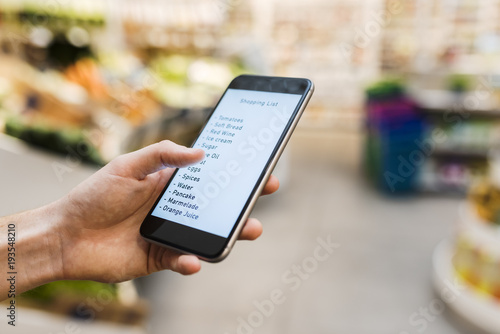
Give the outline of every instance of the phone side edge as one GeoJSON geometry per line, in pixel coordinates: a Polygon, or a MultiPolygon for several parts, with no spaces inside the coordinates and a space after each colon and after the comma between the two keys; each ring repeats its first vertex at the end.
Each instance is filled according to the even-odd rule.
{"type": "Polygon", "coordinates": [[[246,221],[249,217],[250,214],[272,173],[287,144],[310,100],[314,91],[314,85],[312,81],[308,79],[304,79],[310,83],[309,89],[297,114],[278,149],[278,150],[268,167],[264,176],[257,190],[251,199],[250,202],[241,218],[237,223],[237,226],[227,245],[221,254],[215,258],[211,259],[201,258],[208,262],[219,262],[226,258],[237,240],[246,221]]]}

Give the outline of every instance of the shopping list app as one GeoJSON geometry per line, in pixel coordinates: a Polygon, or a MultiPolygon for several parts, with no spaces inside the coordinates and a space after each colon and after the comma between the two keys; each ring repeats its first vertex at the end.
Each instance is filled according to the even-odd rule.
{"type": "Polygon", "coordinates": [[[204,149],[206,158],[195,165],[179,169],[153,211],[151,215],[223,237],[228,236],[249,197],[301,98],[302,95],[233,89],[228,89],[193,147],[204,149]]]}

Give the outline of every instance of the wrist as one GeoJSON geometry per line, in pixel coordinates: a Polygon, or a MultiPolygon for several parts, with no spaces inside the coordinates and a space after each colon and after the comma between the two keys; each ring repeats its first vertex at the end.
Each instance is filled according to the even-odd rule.
{"type": "Polygon", "coordinates": [[[18,292],[22,292],[33,288],[43,284],[62,279],[64,275],[60,234],[59,230],[62,222],[62,217],[58,202],[55,202],[43,207],[21,213],[13,217],[12,221],[16,226],[16,258],[18,277],[18,292]]]}

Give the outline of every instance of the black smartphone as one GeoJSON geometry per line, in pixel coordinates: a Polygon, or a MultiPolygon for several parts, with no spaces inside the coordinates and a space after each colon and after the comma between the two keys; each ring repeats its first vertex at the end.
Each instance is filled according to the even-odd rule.
{"type": "Polygon", "coordinates": [[[143,222],[140,229],[142,237],[153,243],[172,248],[184,253],[193,254],[206,261],[215,262],[222,260],[228,255],[291,135],[313,92],[313,83],[308,79],[243,75],[235,78],[228,86],[193,145],[205,151],[205,159],[194,165],[176,170],[143,222]]]}

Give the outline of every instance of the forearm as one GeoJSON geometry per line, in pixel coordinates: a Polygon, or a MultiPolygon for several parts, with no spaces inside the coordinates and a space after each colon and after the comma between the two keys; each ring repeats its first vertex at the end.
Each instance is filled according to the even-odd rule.
{"type": "Polygon", "coordinates": [[[62,278],[63,267],[61,257],[59,233],[57,232],[60,219],[56,202],[43,207],[6,217],[0,218],[0,300],[7,299],[14,284],[16,295],[40,285],[62,278]]]}

